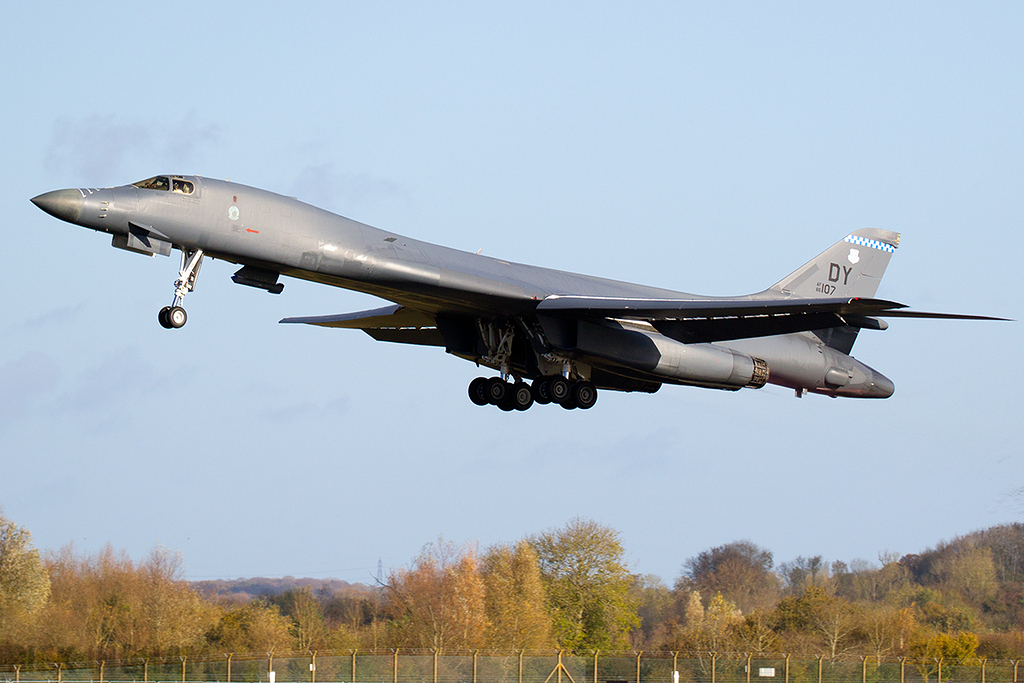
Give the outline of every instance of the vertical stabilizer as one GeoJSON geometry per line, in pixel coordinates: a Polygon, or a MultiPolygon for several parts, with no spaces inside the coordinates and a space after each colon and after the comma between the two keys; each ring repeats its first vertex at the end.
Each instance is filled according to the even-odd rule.
{"type": "Polygon", "coordinates": [[[770,292],[787,296],[809,298],[834,297],[838,298],[857,297],[873,298],[893,252],[899,245],[900,234],[878,229],[862,229],[852,233],[770,288],[770,292]]]}
{"type": "MultiPolygon", "coordinates": [[[[814,298],[828,297],[845,298],[859,297],[869,298],[874,296],[891,257],[899,243],[900,235],[895,232],[877,229],[862,229],[852,233],[769,289],[768,294],[791,297],[814,298]]],[[[860,328],[844,326],[814,331],[815,335],[826,345],[845,354],[850,354],[860,328]]]]}

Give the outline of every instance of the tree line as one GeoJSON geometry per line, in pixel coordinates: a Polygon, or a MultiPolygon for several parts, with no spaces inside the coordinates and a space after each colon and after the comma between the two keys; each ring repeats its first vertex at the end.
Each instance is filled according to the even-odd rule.
{"type": "Polygon", "coordinates": [[[950,663],[980,657],[1009,659],[1024,656],[1024,524],[1001,525],[958,538],[915,555],[882,555],[878,561],[826,562],[821,556],[801,557],[776,565],[771,552],[746,540],[710,548],[686,560],[674,585],[630,571],[619,532],[589,519],[575,519],[560,528],[482,550],[440,539],[427,545],[408,566],[392,570],[379,586],[298,586],[273,595],[240,599],[202,593],[184,579],[181,556],[160,547],[138,562],[109,546],[95,555],[77,553],[72,546],[42,553],[32,547],[29,532],[0,514],[0,664],[25,664],[213,654],[399,648],[442,650],[562,650],[579,653],[614,650],[818,655],[835,661],[849,656],[942,658],[950,663]]]}

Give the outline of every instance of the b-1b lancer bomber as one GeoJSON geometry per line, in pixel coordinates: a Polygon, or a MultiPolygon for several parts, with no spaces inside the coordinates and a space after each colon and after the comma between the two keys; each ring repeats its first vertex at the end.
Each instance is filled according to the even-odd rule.
{"type": "Polygon", "coordinates": [[[371,294],[393,303],[373,310],[327,316],[286,318],[280,322],[363,330],[376,340],[441,347],[451,354],[497,371],[499,375],[474,379],[469,386],[470,400],[479,405],[493,404],[506,411],[528,409],[535,403],[585,409],[594,406],[599,390],[656,392],[664,383],[731,390],[772,384],[833,397],[888,398],[895,389],[890,379],[849,355],[860,330],[886,330],[885,317],[992,319],[987,317],[910,311],[902,304],[873,298],[900,237],[896,232],[868,228],[849,234],[802,267],[765,290],[742,297],[708,297],[515,263],[419,241],[360,223],[282,195],[226,181],[190,176],[160,175],[129,185],[100,189],[67,189],[48,192],[31,199],[39,208],[64,221],[111,234],[113,247],[152,256],[182,253],[172,303],[159,311],[159,324],[168,329],[183,327],[187,318],[182,300],[194,287],[205,256],[238,264],[232,281],[279,294],[284,275],[371,294]]]}

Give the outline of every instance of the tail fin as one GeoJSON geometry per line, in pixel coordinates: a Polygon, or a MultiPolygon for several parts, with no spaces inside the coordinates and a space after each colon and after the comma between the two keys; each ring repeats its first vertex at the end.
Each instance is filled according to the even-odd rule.
{"type": "Polygon", "coordinates": [[[862,229],[852,233],[782,280],[771,287],[769,291],[789,296],[810,298],[833,297],[841,298],[854,297],[873,297],[893,253],[899,244],[900,234],[878,229],[862,229]]]}
{"type": "MultiPolygon", "coordinates": [[[[900,235],[895,232],[877,229],[862,229],[852,233],[770,288],[767,292],[788,297],[811,298],[831,297],[842,298],[862,297],[869,298],[875,295],[893,252],[899,245],[900,235]]],[[[850,353],[859,329],[850,327],[840,327],[816,331],[816,335],[827,345],[846,354],[850,353]]]]}

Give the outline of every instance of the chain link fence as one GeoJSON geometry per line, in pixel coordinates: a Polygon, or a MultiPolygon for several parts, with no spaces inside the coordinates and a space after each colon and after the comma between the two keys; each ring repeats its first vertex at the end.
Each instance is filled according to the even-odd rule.
{"type": "Polygon", "coordinates": [[[259,654],[234,654],[119,661],[0,667],[0,680],[10,683],[194,683],[682,683],[1019,683],[1019,660],[972,659],[965,662],[945,662],[939,659],[862,657],[833,659],[823,656],[766,656],[730,653],[598,652],[587,655],[529,651],[509,652],[482,651],[464,652],[408,650],[259,654]]]}

